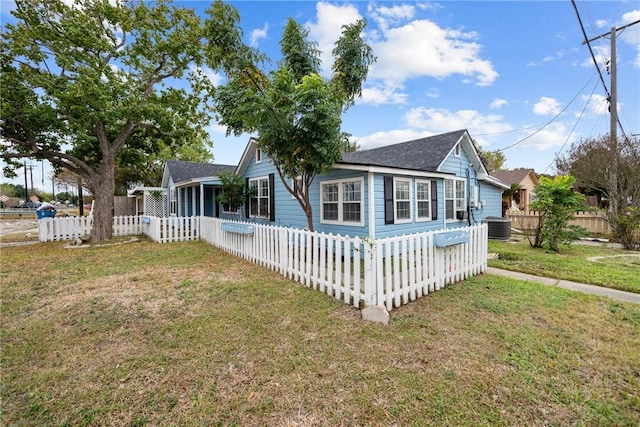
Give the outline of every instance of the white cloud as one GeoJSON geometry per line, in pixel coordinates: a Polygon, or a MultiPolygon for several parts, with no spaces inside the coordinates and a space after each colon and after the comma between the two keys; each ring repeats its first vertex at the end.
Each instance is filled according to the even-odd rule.
{"type": "MultiPolygon", "coordinates": [[[[466,81],[482,86],[491,85],[499,75],[489,60],[480,57],[481,45],[477,44],[478,34],[474,32],[440,27],[434,22],[427,20],[410,20],[414,18],[416,5],[402,5],[377,7],[375,3],[367,8],[371,21],[365,32],[365,38],[372,48],[378,62],[371,65],[368,78],[394,82],[401,85],[406,79],[422,77],[433,77],[441,79],[457,74],[464,76],[466,81]]],[[[343,25],[353,23],[362,17],[355,6],[349,4],[337,5],[321,1],[316,4],[316,22],[306,22],[310,38],[317,42],[321,55],[323,75],[328,76],[332,61],[331,53],[335,42],[341,34],[343,25]]],[[[422,8],[427,6],[416,4],[422,8]]]]}
{"type": "Polygon", "coordinates": [[[542,62],[551,62],[555,60],[563,58],[566,54],[564,51],[559,51],[554,55],[550,55],[544,58],[543,58],[542,62]]]}
{"type": "Polygon", "coordinates": [[[508,105],[508,101],[504,99],[498,98],[494,98],[490,104],[490,109],[499,109],[503,107],[508,105]]]}
{"type": "MultiPolygon", "coordinates": [[[[609,103],[606,96],[594,94],[590,96],[583,95],[581,98],[583,102],[588,102],[586,110],[592,114],[598,116],[605,114],[609,115],[608,110],[609,103]]],[[[578,113],[575,115],[579,115],[578,113]]]]}
{"type": "Polygon", "coordinates": [[[426,97],[429,98],[435,99],[440,97],[440,92],[439,88],[435,87],[433,87],[429,89],[425,94],[426,97]]]}
{"type": "MultiPolygon", "coordinates": [[[[554,147],[559,147],[565,144],[565,143],[569,137],[569,132],[563,123],[555,122],[534,134],[531,132],[521,134],[513,141],[515,142],[526,139],[514,147],[520,149],[528,149],[545,150],[554,147]]],[[[510,155],[506,152],[507,157],[510,155]]],[[[577,139],[574,136],[573,139],[577,139]]]]}
{"type": "Polygon", "coordinates": [[[365,150],[412,140],[434,135],[434,133],[422,130],[406,129],[400,130],[393,130],[385,132],[378,132],[368,135],[360,137],[352,137],[351,140],[356,142],[361,150],[365,150]]]}
{"type": "Polygon", "coordinates": [[[197,67],[192,65],[190,68],[191,72],[197,73],[201,73],[203,75],[208,78],[208,79],[214,87],[216,87],[224,83],[226,79],[223,75],[215,71],[210,68],[205,66],[197,67]]]}
{"type": "Polygon", "coordinates": [[[408,96],[406,93],[402,92],[403,86],[389,82],[363,88],[362,97],[356,102],[359,104],[385,105],[402,104],[406,103],[408,96]]]}
{"type": "Polygon", "coordinates": [[[268,33],[269,25],[268,23],[265,23],[262,29],[255,29],[251,31],[250,36],[250,45],[254,47],[257,47],[259,41],[266,38],[268,33]]]}
{"type": "Polygon", "coordinates": [[[397,24],[413,18],[415,14],[415,6],[407,4],[401,5],[395,5],[391,7],[381,6],[377,6],[371,3],[368,7],[368,11],[373,19],[380,28],[382,32],[386,32],[391,24],[397,24]]]}
{"type": "Polygon", "coordinates": [[[533,110],[534,114],[539,115],[556,115],[561,111],[561,107],[557,100],[547,97],[541,97],[539,102],[533,105],[533,110]]]}
{"type": "Polygon", "coordinates": [[[461,74],[468,77],[474,77],[479,86],[491,85],[498,75],[491,62],[480,57],[481,46],[474,41],[479,37],[476,33],[442,28],[430,20],[415,20],[405,25],[383,31],[381,39],[371,43],[374,52],[378,59],[376,63],[371,66],[371,75],[375,78],[392,79],[398,82],[411,78],[426,76],[442,79],[455,74],[461,74]]]}
{"type": "Polygon", "coordinates": [[[598,20],[596,20],[595,25],[598,28],[603,28],[603,27],[607,26],[607,21],[602,19],[598,20]]]}
{"type": "MultiPolygon", "coordinates": [[[[606,72],[606,65],[607,61],[611,58],[611,51],[609,45],[592,45],[593,54],[602,70],[606,72]]],[[[590,54],[587,53],[585,59],[580,65],[583,67],[590,68],[594,67],[593,60],[590,54]]]]}
{"type": "Polygon", "coordinates": [[[307,23],[303,26],[309,28],[309,37],[318,43],[318,47],[321,52],[322,70],[325,76],[329,75],[333,60],[331,53],[335,43],[342,33],[342,26],[353,23],[362,18],[356,6],[350,5],[339,6],[321,1],[316,4],[317,23],[307,23]]]}
{"type": "MultiPolygon", "coordinates": [[[[640,25],[636,24],[626,28],[623,32],[619,33],[621,42],[627,43],[636,49],[636,55],[633,61],[633,63],[636,68],[640,68],[640,25]]],[[[634,10],[623,15],[619,26],[624,25],[640,20],[640,10],[634,10]]]]}
{"type": "Polygon", "coordinates": [[[489,134],[510,131],[512,127],[503,121],[503,116],[493,114],[485,115],[475,110],[464,110],[452,111],[445,109],[440,109],[421,107],[409,110],[403,118],[409,127],[421,129],[427,129],[434,133],[440,133],[462,129],[468,129],[472,136],[475,134],[489,134]]]}

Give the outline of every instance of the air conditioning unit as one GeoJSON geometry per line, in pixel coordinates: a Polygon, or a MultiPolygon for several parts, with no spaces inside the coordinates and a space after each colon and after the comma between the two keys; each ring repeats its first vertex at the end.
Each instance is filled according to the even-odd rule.
{"type": "Polygon", "coordinates": [[[467,212],[465,211],[456,211],[456,219],[459,220],[463,220],[467,218],[467,212]]]}

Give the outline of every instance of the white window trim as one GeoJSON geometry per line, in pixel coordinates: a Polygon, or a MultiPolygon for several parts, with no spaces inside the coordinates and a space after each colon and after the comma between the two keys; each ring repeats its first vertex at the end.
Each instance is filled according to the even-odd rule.
{"type": "MultiPolygon", "coordinates": [[[[295,179],[291,178],[290,180],[291,184],[290,183],[292,190],[293,188],[295,192],[295,181],[298,180],[302,180],[301,176],[299,176],[295,179]]],[[[296,199],[296,198],[292,193],[291,197],[292,199],[296,199]]]]}
{"type": "Polygon", "coordinates": [[[424,222],[432,220],[431,214],[432,208],[431,180],[417,179],[415,181],[414,195],[415,193],[415,222],[424,222]],[[426,200],[422,200],[418,199],[418,184],[426,184],[428,191],[428,197],[426,200]],[[422,201],[428,202],[428,216],[424,217],[419,217],[418,203],[422,201]]]}
{"type": "Polygon", "coordinates": [[[358,178],[349,178],[325,181],[320,182],[320,222],[324,224],[355,226],[364,226],[364,177],[358,178]],[[349,182],[360,182],[360,222],[344,221],[342,220],[343,216],[343,206],[344,202],[343,197],[343,187],[341,184],[349,182]],[[332,184],[338,184],[338,219],[337,221],[331,220],[324,220],[324,204],[322,198],[324,185],[330,185],[332,184]]]}
{"type": "Polygon", "coordinates": [[[462,178],[448,178],[450,179],[445,179],[443,184],[444,188],[444,210],[445,222],[458,222],[465,221],[457,219],[456,214],[459,211],[466,212],[467,200],[466,201],[467,196],[466,195],[467,191],[466,184],[466,179],[462,178]],[[447,218],[447,214],[446,203],[448,199],[446,193],[446,181],[453,181],[453,208],[454,218],[447,218]],[[463,188],[462,209],[456,209],[456,203],[457,199],[456,182],[463,182],[463,188]]]}
{"type": "Polygon", "coordinates": [[[176,188],[174,185],[170,190],[170,200],[169,204],[170,204],[169,210],[170,210],[169,214],[177,214],[177,205],[178,207],[177,194],[176,188]]]}
{"type": "Polygon", "coordinates": [[[262,153],[261,149],[257,148],[256,151],[255,155],[256,159],[256,164],[262,163],[262,153]]]}
{"type": "Polygon", "coordinates": [[[394,214],[394,224],[408,223],[412,223],[412,180],[408,178],[393,177],[393,192],[394,214]],[[399,182],[408,183],[409,195],[408,200],[399,200],[396,198],[397,192],[396,194],[397,183],[399,182]],[[404,201],[408,202],[409,206],[409,213],[408,218],[398,218],[398,209],[397,202],[400,201],[404,201]]]}
{"type": "Polygon", "coordinates": [[[460,157],[461,155],[461,150],[460,143],[457,143],[454,147],[453,151],[454,153],[454,157],[460,157]]]}
{"type": "MultiPolygon", "coordinates": [[[[251,213],[251,199],[256,198],[259,200],[257,205],[259,210],[260,202],[260,198],[263,198],[257,194],[253,197],[249,197],[249,218],[259,218],[263,219],[266,218],[270,218],[270,213],[272,208],[270,204],[270,194],[267,194],[266,198],[267,198],[268,209],[266,215],[255,215],[251,213]]],[[[257,182],[257,192],[259,192],[260,187],[259,185],[260,181],[267,181],[267,189],[269,192],[269,177],[267,176],[262,177],[250,178],[248,183],[250,189],[253,182],[257,182]]]]}

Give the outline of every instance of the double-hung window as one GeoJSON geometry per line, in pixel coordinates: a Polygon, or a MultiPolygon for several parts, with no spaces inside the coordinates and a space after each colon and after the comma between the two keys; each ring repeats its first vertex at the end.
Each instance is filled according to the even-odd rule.
{"type": "Polygon", "coordinates": [[[462,219],[464,215],[466,203],[466,184],[464,180],[445,179],[445,216],[446,220],[453,220],[462,219]]]}
{"type": "Polygon", "coordinates": [[[415,190],[416,198],[416,221],[426,221],[431,220],[431,181],[425,180],[416,180],[416,192],[415,190]]]}
{"type": "Polygon", "coordinates": [[[250,217],[255,217],[268,218],[270,210],[269,201],[270,200],[269,193],[269,181],[267,177],[262,178],[249,179],[249,186],[252,191],[252,194],[250,199],[249,214],[250,217]]]}
{"type": "Polygon", "coordinates": [[[321,183],[321,222],[326,223],[334,223],[356,225],[363,225],[363,196],[362,198],[363,178],[351,180],[329,181],[321,183]]]}
{"type": "Polygon", "coordinates": [[[411,180],[409,179],[394,178],[394,217],[395,223],[411,222],[411,180]]]}
{"type": "Polygon", "coordinates": [[[170,214],[177,214],[177,195],[176,188],[172,187],[170,191],[170,214]]]}

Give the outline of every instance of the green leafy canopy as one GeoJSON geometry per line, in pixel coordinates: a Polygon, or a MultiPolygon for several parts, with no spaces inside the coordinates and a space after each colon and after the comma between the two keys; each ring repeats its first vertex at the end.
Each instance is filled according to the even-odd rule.
{"type": "Polygon", "coordinates": [[[234,8],[217,0],[208,11],[212,18],[208,22],[205,32],[210,47],[206,50],[208,65],[213,66],[222,65],[229,81],[216,89],[213,95],[218,122],[227,127],[227,132],[238,135],[245,132],[258,133],[258,146],[274,164],[285,187],[297,199],[307,216],[309,229],[313,230],[312,212],[308,197],[310,184],[318,173],[327,172],[341,159],[342,153],[352,149],[347,133],[341,130],[341,116],[361,94],[370,64],[376,61],[371,49],[364,41],[361,35],[366,25],[364,19],[345,26],[332,52],[334,57],[331,79],[325,79],[320,74],[320,54],[316,44],[308,39],[308,31],[292,19],[288,20],[280,43],[282,56],[277,68],[268,72],[263,69],[266,57],[242,43],[242,33],[238,24],[240,16],[234,8]],[[288,181],[295,177],[302,185],[291,186],[288,181]],[[230,26],[234,28],[233,33],[224,32],[230,26]]]}

